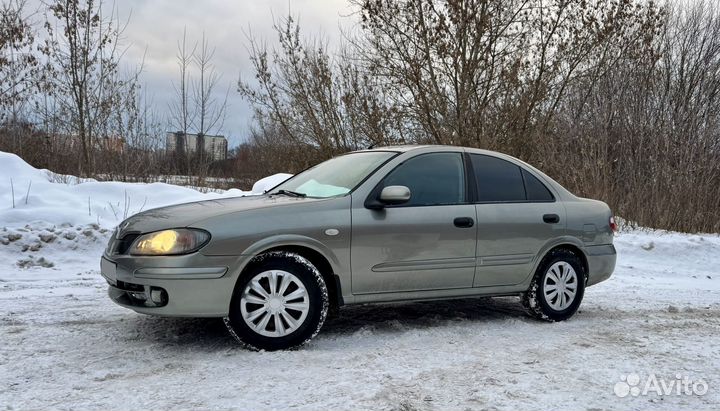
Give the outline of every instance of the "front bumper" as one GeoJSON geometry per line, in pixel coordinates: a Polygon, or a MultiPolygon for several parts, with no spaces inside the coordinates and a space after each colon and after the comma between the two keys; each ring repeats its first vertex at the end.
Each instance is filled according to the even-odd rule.
{"type": "Polygon", "coordinates": [[[109,284],[108,294],[115,303],[140,313],[163,316],[196,317],[222,317],[227,316],[232,295],[239,271],[233,268],[242,266],[244,256],[206,256],[198,253],[179,256],[159,256],[143,257],[124,255],[103,255],[101,263],[101,273],[109,284]]]}

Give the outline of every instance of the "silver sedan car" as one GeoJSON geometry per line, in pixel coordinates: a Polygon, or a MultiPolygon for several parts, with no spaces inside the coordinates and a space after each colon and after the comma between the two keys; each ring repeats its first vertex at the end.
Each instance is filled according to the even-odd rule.
{"type": "Polygon", "coordinates": [[[617,262],[613,239],[615,224],[610,208],[603,202],[576,197],[541,171],[515,158],[495,152],[451,146],[399,146],[357,151],[331,159],[292,177],[262,195],[196,202],[149,210],[128,218],[116,229],[101,260],[101,272],[110,284],[109,295],[115,303],[141,313],[161,316],[222,317],[232,335],[250,348],[271,350],[301,346],[319,332],[327,315],[344,305],[488,296],[519,296],[531,315],[547,321],[567,320],[579,309],[585,288],[609,278],[617,262]]]}

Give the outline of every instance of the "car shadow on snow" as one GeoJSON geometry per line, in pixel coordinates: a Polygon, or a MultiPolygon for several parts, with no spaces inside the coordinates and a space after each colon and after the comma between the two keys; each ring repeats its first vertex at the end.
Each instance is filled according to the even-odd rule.
{"type": "MultiPolygon", "coordinates": [[[[341,309],[338,314],[327,319],[319,336],[330,336],[334,338],[351,335],[371,328],[374,333],[390,333],[402,330],[425,329],[444,326],[458,322],[491,322],[529,319],[517,298],[512,297],[502,298],[474,298],[450,300],[346,306],[341,309]]],[[[222,319],[163,318],[138,315],[129,321],[125,321],[124,340],[143,340],[156,343],[195,347],[210,351],[236,346],[236,341],[228,334],[222,319]]]]}
{"type": "Polygon", "coordinates": [[[336,337],[343,334],[352,334],[365,329],[372,328],[374,332],[395,332],[399,330],[424,329],[431,327],[440,327],[457,322],[465,321],[478,322],[503,321],[510,319],[523,319],[527,316],[517,297],[491,298],[487,297],[434,301],[363,305],[343,307],[337,316],[328,320],[322,330],[321,334],[335,334],[336,337]]]}
{"type": "Polygon", "coordinates": [[[125,323],[123,331],[123,339],[130,341],[141,340],[147,342],[188,347],[196,347],[203,350],[214,351],[220,348],[226,348],[238,345],[225,328],[222,318],[180,318],[147,316],[138,314],[125,323]]]}

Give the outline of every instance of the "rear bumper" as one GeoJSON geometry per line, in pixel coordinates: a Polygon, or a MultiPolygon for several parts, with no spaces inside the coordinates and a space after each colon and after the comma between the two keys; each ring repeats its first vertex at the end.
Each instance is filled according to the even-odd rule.
{"type": "Polygon", "coordinates": [[[588,263],[588,279],[587,286],[591,286],[608,279],[612,274],[615,268],[617,255],[614,245],[610,244],[604,245],[588,246],[584,248],[588,263]]]}
{"type": "Polygon", "coordinates": [[[198,253],[186,256],[158,257],[104,256],[101,265],[101,272],[109,284],[108,295],[116,304],[140,313],[152,315],[182,317],[222,317],[227,316],[238,273],[231,268],[241,266],[241,256],[207,256],[198,253]],[[156,292],[154,302],[150,294],[156,292]]]}

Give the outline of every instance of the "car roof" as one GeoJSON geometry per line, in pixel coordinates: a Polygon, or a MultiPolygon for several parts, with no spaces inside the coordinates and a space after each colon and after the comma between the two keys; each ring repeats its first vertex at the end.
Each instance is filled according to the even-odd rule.
{"type": "Polygon", "coordinates": [[[432,145],[392,145],[388,146],[379,146],[361,150],[357,150],[357,152],[376,151],[388,151],[405,152],[417,149],[429,147],[437,147],[432,145]]]}
{"type": "Polygon", "coordinates": [[[373,151],[392,151],[405,153],[406,152],[422,149],[460,149],[468,152],[482,154],[489,154],[493,155],[508,156],[502,153],[489,150],[460,146],[427,144],[425,145],[415,144],[416,145],[410,144],[406,145],[400,145],[380,146],[358,151],[362,152],[373,151]]]}

